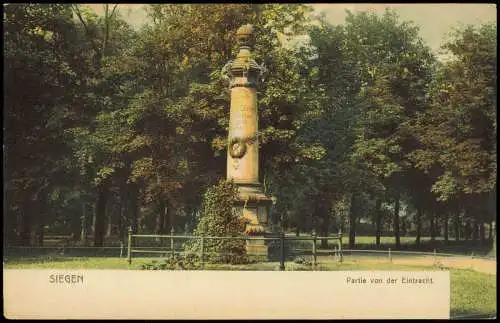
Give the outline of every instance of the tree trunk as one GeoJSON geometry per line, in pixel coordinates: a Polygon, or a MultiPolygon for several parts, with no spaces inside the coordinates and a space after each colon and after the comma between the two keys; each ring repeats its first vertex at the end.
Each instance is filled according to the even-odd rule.
{"type": "Polygon", "coordinates": [[[465,241],[468,241],[470,237],[470,220],[468,217],[464,226],[464,233],[465,241]]]}
{"type": "Polygon", "coordinates": [[[80,240],[81,231],[82,229],[82,225],[81,216],[79,216],[79,212],[74,212],[76,213],[72,215],[70,219],[70,241],[67,242],[70,243],[74,243],[80,240]]]}
{"type": "Polygon", "coordinates": [[[493,235],[493,243],[491,253],[495,258],[496,260],[496,232],[494,232],[493,235]]]}
{"type": "Polygon", "coordinates": [[[105,57],[107,53],[107,44],[109,37],[109,16],[108,14],[109,10],[109,6],[110,5],[106,4],[104,6],[104,12],[105,16],[104,23],[105,30],[102,45],[102,56],[105,57]]]}
{"type": "MultiPolygon", "coordinates": [[[[323,212],[323,219],[322,228],[321,232],[322,236],[327,237],[329,233],[330,221],[330,219],[331,215],[329,211],[325,211],[327,212],[323,212]]],[[[328,248],[328,243],[327,239],[322,239],[321,242],[321,248],[325,249],[328,248]]]]}
{"type": "Polygon", "coordinates": [[[91,207],[92,217],[91,222],[92,220],[91,227],[91,234],[93,238],[95,236],[95,232],[96,216],[96,203],[92,203],[91,207]]]}
{"type": "Polygon", "coordinates": [[[455,241],[459,241],[460,239],[460,210],[458,207],[455,213],[454,221],[455,241]]]}
{"type": "MultiPolygon", "coordinates": [[[[328,235],[330,232],[330,212],[325,212],[325,214],[323,220],[323,226],[321,231],[321,235],[324,237],[328,237],[328,235]]],[[[322,239],[321,242],[321,248],[325,249],[328,248],[328,240],[326,239],[322,239]]]]}
{"type": "Polygon", "coordinates": [[[420,247],[421,239],[422,219],[422,208],[420,205],[417,210],[416,221],[416,238],[415,243],[417,248],[419,248],[420,247]]]}
{"type": "Polygon", "coordinates": [[[381,233],[381,223],[382,211],[381,209],[382,201],[381,199],[377,199],[376,202],[375,210],[376,214],[376,246],[380,246],[381,233]]]}
{"type": "Polygon", "coordinates": [[[87,220],[86,203],[84,202],[83,201],[82,206],[81,226],[80,241],[81,245],[85,246],[87,243],[87,220]]]}
{"type": "Polygon", "coordinates": [[[30,235],[29,234],[30,242],[30,246],[36,246],[38,239],[37,240],[38,225],[35,223],[36,224],[32,225],[30,235]]]}
{"type": "Polygon", "coordinates": [[[351,196],[350,210],[349,213],[349,248],[352,248],[351,249],[355,247],[356,225],[356,214],[357,210],[356,205],[356,193],[353,193],[351,196]]]}
{"type": "Polygon", "coordinates": [[[448,213],[445,213],[444,216],[443,228],[444,232],[444,239],[446,243],[449,241],[448,223],[448,213]]]}
{"type": "Polygon", "coordinates": [[[338,222],[338,231],[339,229],[343,234],[348,231],[346,229],[345,216],[343,215],[339,217],[338,222]]]}
{"type": "Polygon", "coordinates": [[[39,216],[40,208],[40,203],[37,199],[36,201],[32,201],[30,204],[30,209],[28,210],[29,214],[30,222],[29,228],[27,228],[28,232],[29,246],[37,246],[38,239],[37,238],[37,237],[39,221],[40,214],[39,216]]]}
{"type": "Polygon", "coordinates": [[[435,211],[433,211],[431,215],[430,224],[430,231],[431,241],[435,241],[436,232],[435,231],[435,211]]]}
{"type": "Polygon", "coordinates": [[[38,225],[37,240],[38,238],[37,244],[39,247],[43,247],[44,241],[44,231],[45,227],[43,219],[41,217],[40,221],[41,221],[38,225]]]}
{"type": "Polygon", "coordinates": [[[474,243],[476,243],[478,240],[478,222],[476,217],[474,217],[472,223],[472,238],[474,243]]]}
{"type": "MultiPolygon", "coordinates": [[[[19,218],[19,213],[17,212],[12,212],[10,216],[5,216],[4,219],[4,234],[3,245],[5,246],[10,245],[17,242],[17,234],[18,226],[17,222],[19,218]]],[[[4,203],[8,201],[9,197],[6,192],[5,202],[4,203]]],[[[10,209],[7,205],[6,209],[10,209]]]]}
{"type": "Polygon", "coordinates": [[[162,209],[163,215],[162,232],[169,234],[174,226],[171,209],[168,199],[165,203],[163,210],[162,209]]]}
{"type": "Polygon", "coordinates": [[[122,209],[123,207],[121,197],[119,191],[118,191],[116,195],[116,197],[114,203],[113,223],[112,230],[112,236],[120,237],[121,230],[122,214],[123,210],[122,209]]]}
{"type": "Polygon", "coordinates": [[[489,224],[489,229],[488,240],[491,241],[492,241],[493,233],[493,220],[491,220],[489,224]]]}
{"type": "Polygon", "coordinates": [[[162,218],[161,228],[161,232],[164,234],[171,234],[171,232],[174,227],[173,219],[172,218],[172,214],[169,201],[167,199],[164,204],[163,208],[161,211],[163,215],[162,218]]]}
{"type": "Polygon", "coordinates": [[[32,217],[31,210],[32,204],[29,198],[25,198],[25,201],[23,206],[22,207],[23,212],[22,214],[20,226],[20,231],[19,229],[20,235],[19,240],[21,245],[24,246],[29,246],[31,242],[31,237],[32,217]]]}
{"type": "Polygon", "coordinates": [[[121,235],[122,239],[125,239],[128,233],[128,228],[132,226],[131,221],[132,217],[131,213],[132,205],[132,201],[131,190],[132,186],[130,185],[124,185],[121,190],[120,192],[120,196],[122,207],[122,231],[121,235]]]}
{"type": "Polygon", "coordinates": [[[489,255],[495,257],[496,260],[496,220],[494,223],[494,227],[492,229],[493,235],[492,239],[493,241],[492,248],[489,253],[489,255]]]}
{"type": "Polygon", "coordinates": [[[395,202],[394,219],[394,230],[395,242],[395,246],[396,250],[401,248],[400,241],[399,223],[400,199],[399,194],[397,194],[395,198],[395,202]]]}
{"type": "Polygon", "coordinates": [[[116,230],[120,215],[121,210],[120,209],[119,197],[118,194],[113,194],[109,199],[107,207],[108,210],[107,223],[106,237],[111,237],[116,235],[117,234],[117,230],[116,230]]]}
{"type": "Polygon", "coordinates": [[[440,237],[441,235],[441,217],[440,219],[441,213],[441,208],[438,206],[436,210],[436,212],[434,216],[434,233],[435,239],[440,237]]]}
{"type": "Polygon", "coordinates": [[[170,219],[168,219],[168,209],[166,201],[162,206],[159,212],[161,215],[160,220],[160,224],[159,228],[160,234],[169,234],[170,232],[171,227],[170,223],[170,219]]]}
{"type": "Polygon", "coordinates": [[[94,245],[96,247],[102,247],[104,241],[106,209],[106,205],[108,189],[105,183],[98,186],[98,198],[95,213],[95,222],[94,245]]]}
{"type": "Polygon", "coordinates": [[[46,196],[42,196],[40,200],[40,207],[38,219],[37,245],[41,247],[43,246],[44,242],[44,238],[45,220],[47,208],[47,204],[46,206],[47,201],[46,196]]]}
{"type": "Polygon", "coordinates": [[[484,245],[486,244],[485,225],[486,224],[482,221],[480,221],[479,226],[479,233],[481,244],[484,245]]]}
{"type": "Polygon", "coordinates": [[[112,236],[113,217],[113,210],[109,210],[108,208],[107,212],[106,223],[106,232],[105,236],[108,238],[112,236]]]}
{"type": "Polygon", "coordinates": [[[130,201],[130,210],[129,208],[130,215],[129,220],[130,218],[130,225],[132,228],[133,233],[137,234],[138,232],[139,234],[139,222],[138,218],[139,202],[138,196],[139,192],[137,185],[133,184],[132,185],[130,191],[129,199],[130,201]]]}
{"type": "Polygon", "coordinates": [[[120,191],[119,202],[119,211],[117,221],[117,233],[120,241],[124,241],[125,236],[124,223],[125,216],[126,212],[126,208],[123,195],[122,195],[120,191]]]}
{"type": "MultiPolygon", "coordinates": [[[[156,208],[155,226],[154,233],[158,235],[163,233],[162,232],[163,225],[164,219],[164,212],[165,204],[161,198],[159,202],[158,200],[157,210],[156,208]]],[[[161,242],[162,238],[156,237],[154,242],[161,242]]]]}

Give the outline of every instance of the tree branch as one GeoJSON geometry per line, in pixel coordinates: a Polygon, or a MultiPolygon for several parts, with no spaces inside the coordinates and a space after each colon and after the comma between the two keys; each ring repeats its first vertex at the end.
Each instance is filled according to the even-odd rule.
{"type": "Polygon", "coordinates": [[[119,4],[115,4],[109,17],[110,20],[113,16],[118,5],[119,4]]]}
{"type": "Polygon", "coordinates": [[[112,20],[115,13],[116,7],[117,9],[118,4],[115,4],[110,14],[109,13],[109,5],[105,3],[105,31],[103,41],[103,51],[102,49],[103,56],[107,56],[107,50],[109,39],[109,35],[111,20],[112,20]]]}
{"type": "Polygon", "coordinates": [[[100,56],[100,52],[95,44],[95,43],[91,37],[90,36],[90,32],[88,27],[84,19],[83,18],[79,8],[77,4],[73,5],[70,6],[73,8],[76,13],[86,32],[87,36],[88,36],[93,48],[98,56],[99,54],[100,56]]]}

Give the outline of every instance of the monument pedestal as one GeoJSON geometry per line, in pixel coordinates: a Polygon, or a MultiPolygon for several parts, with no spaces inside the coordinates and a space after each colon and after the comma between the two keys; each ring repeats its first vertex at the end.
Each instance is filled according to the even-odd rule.
{"type": "MultiPolygon", "coordinates": [[[[239,184],[239,190],[238,201],[234,204],[239,214],[241,214],[246,219],[247,223],[245,232],[251,237],[256,238],[262,238],[269,232],[268,219],[269,208],[272,203],[272,199],[264,194],[260,184],[257,183],[253,184],[239,184]]],[[[267,256],[268,252],[268,245],[267,240],[253,239],[246,241],[246,247],[248,255],[267,256]]]]}
{"type": "Polygon", "coordinates": [[[268,246],[265,240],[247,240],[246,243],[246,250],[248,255],[251,256],[262,256],[267,258],[268,252],[268,246]]]}

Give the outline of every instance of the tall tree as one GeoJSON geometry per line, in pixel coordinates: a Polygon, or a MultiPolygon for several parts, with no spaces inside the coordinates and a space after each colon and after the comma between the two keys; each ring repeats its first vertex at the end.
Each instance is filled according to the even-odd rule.
{"type": "Polygon", "coordinates": [[[387,9],[381,17],[363,12],[355,14],[349,13],[346,19],[346,28],[353,54],[361,66],[361,85],[360,95],[363,100],[363,105],[358,116],[356,130],[357,137],[353,147],[354,160],[372,174],[375,183],[379,183],[393,196],[395,203],[394,222],[394,232],[396,248],[400,248],[399,227],[399,215],[400,191],[405,189],[406,177],[411,165],[407,155],[412,152],[416,144],[416,140],[410,130],[410,122],[416,113],[425,109],[427,102],[425,94],[431,79],[434,59],[429,49],[418,36],[418,28],[406,21],[401,22],[395,12],[387,9]]]}
{"type": "Polygon", "coordinates": [[[37,231],[40,236],[45,225],[42,215],[50,212],[46,209],[51,191],[60,186],[75,186],[74,177],[75,173],[70,155],[70,148],[63,131],[79,121],[84,113],[81,102],[86,100],[81,90],[87,85],[85,46],[81,43],[78,31],[73,20],[71,8],[64,4],[10,4],[5,6],[4,19],[5,59],[5,128],[4,132],[6,175],[6,192],[9,206],[8,214],[5,218],[9,232],[17,226],[16,233],[24,244],[28,244],[37,231]],[[12,221],[17,216],[18,221],[12,221]]]}
{"type": "Polygon", "coordinates": [[[430,95],[432,104],[415,118],[413,129],[421,145],[411,155],[416,167],[432,176],[432,191],[438,200],[455,204],[455,222],[459,224],[460,209],[464,209],[466,218],[465,239],[469,237],[469,224],[473,224],[472,231],[477,238],[477,229],[494,216],[493,212],[472,212],[471,207],[484,198],[484,194],[494,191],[496,180],[496,108],[496,44],[495,25],[486,24],[479,27],[467,26],[456,31],[453,36],[443,47],[450,55],[450,59],[441,65],[433,83],[430,95]]]}

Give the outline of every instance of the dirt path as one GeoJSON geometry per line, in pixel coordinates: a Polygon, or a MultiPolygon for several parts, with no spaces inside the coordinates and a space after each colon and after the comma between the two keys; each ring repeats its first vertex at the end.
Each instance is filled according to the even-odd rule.
{"type": "MultiPolygon", "coordinates": [[[[436,262],[442,266],[450,268],[471,269],[480,272],[495,275],[497,268],[495,260],[460,257],[438,257],[436,262]]],[[[432,266],[434,263],[434,256],[420,256],[412,257],[407,256],[403,257],[394,257],[391,263],[405,265],[413,265],[432,266]]],[[[347,261],[353,260],[359,263],[387,263],[388,259],[379,257],[370,258],[365,256],[360,258],[352,257],[346,257],[347,261]]]]}
{"type": "MultiPolygon", "coordinates": [[[[437,258],[437,262],[441,264],[442,266],[451,268],[470,269],[489,274],[496,274],[496,262],[493,260],[481,259],[477,259],[461,257],[441,257],[437,258]]],[[[396,263],[413,265],[427,265],[432,266],[434,263],[434,257],[414,257],[416,258],[402,259],[396,259],[394,262],[396,263]]]]}

